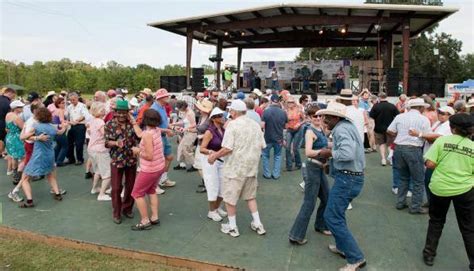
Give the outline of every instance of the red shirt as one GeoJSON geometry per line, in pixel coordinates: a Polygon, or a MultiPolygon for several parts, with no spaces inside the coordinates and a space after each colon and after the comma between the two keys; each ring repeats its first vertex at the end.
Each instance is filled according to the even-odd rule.
{"type": "Polygon", "coordinates": [[[262,117],[263,117],[263,114],[264,110],[262,108],[258,107],[256,109],[255,107],[255,112],[258,113],[259,116],[262,117]]]}
{"type": "Polygon", "coordinates": [[[170,115],[173,109],[172,108],[169,103],[166,103],[164,107],[166,111],[167,116],[170,117],[170,115]]]}

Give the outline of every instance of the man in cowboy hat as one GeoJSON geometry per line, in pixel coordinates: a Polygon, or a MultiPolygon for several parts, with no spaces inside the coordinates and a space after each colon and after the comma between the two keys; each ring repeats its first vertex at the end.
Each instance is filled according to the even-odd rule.
{"type": "Polygon", "coordinates": [[[345,212],[351,201],[358,196],[362,189],[364,182],[364,176],[365,162],[363,141],[357,129],[353,123],[349,121],[346,112],[346,105],[339,103],[333,102],[328,104],[327,109],[320,110],[315,114],[323,116],[323,122],[331,132],[333,140],[333,145],[332,149],[322,149],[319,154],[320,158],[331,158],[331,174],[334,178],[334,184],[330,192],[324,216],[327,225],[334,237],[336,244],[329,246],[329,250],[334,253],[344,256],[347,260],[347,264],[342,270],[356,270],[366,265],[365,258],[356,241],[349,230],[346,223],[345,212]]]}
{"type": "Polygon", "coordinates": [[[357,96],[353,94],[351,89],[341,89],[340,93],[341,94],[336,97],[337,102],[344,104],[346,107],[346,115],[353,123],[356,127],[362,139],[364,136],[364,128],[365,124],[364,113],[358,109],[353,105],[353,100],[357,100],[358,98],[357,96]]]}
{"type": "Polygon", "coordinates": [[[419,98],[408,100],[407,108],[408,112],[397,115],[387,129],[387,134],[394,137],[395,148],[393,165],[395,170],[397,170],[400,176],[400,184],[394,183],[394,189],[397,185],[398,191],[398,197],[396,207],[399,211],[408,207],[406,200],[409,182],[411,179],[413,185],[412,192],[412,202],[409,214],[427,214],[428,210],[422,207],[424,187],[424,173],[423,148],[424,142],[423,135],[431,132],[429,119],[422,114],[425,109],[431,105],[425,103],[423,99],[419,98]],[[410,130],[415,130],[419,132],[417,136],[410,136],[410,130]]]}
{"type": "Polygon", "coordinates": [[[387,128],[393,120],[399,113],[397,107],[391,103],[387,101],[387,96],[385,92],[380,92],[378,96],[379,96],[380,102],[374,105],[369,114],[369,115],[375,122],[374,130],[375,134],[375,139],[376,145],[380,145],[379,146],[382,167],[387,165],[387,159],[386,159],[388,139],[386,133],[387,128]]]}

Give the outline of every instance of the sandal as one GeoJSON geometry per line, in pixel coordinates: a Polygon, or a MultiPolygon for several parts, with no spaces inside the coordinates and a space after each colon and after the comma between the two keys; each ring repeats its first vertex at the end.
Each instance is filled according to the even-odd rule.
{"type": "Polygon", "coordinates": [[[150,230],[152,226],[152,224],[150,222],[146,224],[142,224],[141,222],[137,224],[132,226],[131,228],[134,232],[135,231],[150,230]]]}
{"type": "Polygon", "coordinates": [[[159,226],[160,224],[160,219],[159,218],[155,220],[151,220],[150,218],[150,222],[152,226],[153,225],[159,226]]]}
{"type": "Polygon", "coordinates": [[[33,202],[29,203],[26,201],[23,202],[19,204],[19,208],[30,208],[34,207],[34,203],[33,202]]]}

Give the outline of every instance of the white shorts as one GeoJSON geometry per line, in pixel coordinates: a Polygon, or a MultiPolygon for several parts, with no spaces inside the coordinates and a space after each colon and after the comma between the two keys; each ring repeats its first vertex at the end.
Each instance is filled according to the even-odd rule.
{"type": "Polygon", "coordinates": [[[195,153],[194,163],[193,166],[195,169],[199,169],[199,170],[203,169],[203,159],[206,159],[207,161],[207,157],[203,157],[205,156],[200,152],[200,147],[199,144],[196,148],[195,153]]]}
{"type": "Polygon", "coordinates": [[[203,177],[205,185],[207,192],[208,201],[216,201],[218,197],[222,197],[221,191],[221,187],[223,174],[222,175],[223,162],[217,161],[212,165],[207,162],[208,157],[204,154],[202,157],[202,167],[203,177]]]}
{"type": "Polygon", "coordinates": [[[111,165],[111,160],[109,152],[89,152],[88,150],[89,159],[91,160],[94,173],[98,173],[100,175],[102,179],[109,178],[111,177],[111,170],[110,163],[111,165]]]}

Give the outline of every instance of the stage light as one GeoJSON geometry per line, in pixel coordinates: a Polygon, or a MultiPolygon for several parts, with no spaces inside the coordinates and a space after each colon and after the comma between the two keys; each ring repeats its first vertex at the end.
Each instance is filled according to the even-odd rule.
{"type": "Polygon", "coordinates": [[[245,32],[242,31],[241,34],[241,36],[245,36],[245,32]]]}
{"type": "Polygon", "coordinates": [[[323,28],[322,30],[321,28],[318,33],[320,34],[318,35],[322,35],[324,32],[323,28]]]}
{"type": "Polygon", "coordinates": [[[230,35],[229,34],[227,31],[223,34],[226,36],[230,35]]]}
{"type": "Polygon", "coordinates": [[[342,28],[341,28],[340,32],[343,34],[347,33],[346,32],[346,28],[344,27],[342,28]]]}

